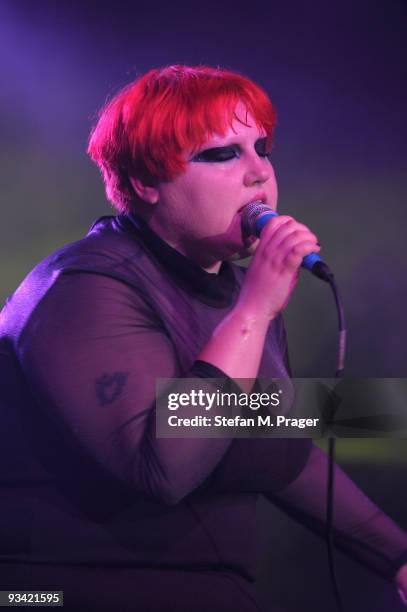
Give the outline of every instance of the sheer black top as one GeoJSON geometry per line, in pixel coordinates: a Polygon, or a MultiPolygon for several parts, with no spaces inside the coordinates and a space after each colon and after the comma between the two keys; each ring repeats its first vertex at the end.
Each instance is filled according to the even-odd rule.
{"type": "MultiPolygon", "coordinates": [[[[236,302],[246,269],[224,261],[218,274],[209,274],[158,238],[140,218],[122,215],[98,219],[84,239],[65,246],[39,263],[10,297],[0,314],[0,350],[1,384],[0,413],[0,561],[26,561],[32,563],[116,565],[123,564],[142,567],[227,568],[252,579],[256,499],[262,493],[312,530],[322,534],[325,514],[327,461],[325,454],[308,439],[157,439],[154,430],[155,380],[159,377],[224,378],[226,373],[196,358],[216,327],[236,302]]],[[[407,535],[379,510],[337,466],[335,478],[335,539],[339,548],[389,580],[407,557],[407,535]]],[[[281,316],[270,323],[258,378],[288,378],[289,372],[284,325],[281,316]]]]}

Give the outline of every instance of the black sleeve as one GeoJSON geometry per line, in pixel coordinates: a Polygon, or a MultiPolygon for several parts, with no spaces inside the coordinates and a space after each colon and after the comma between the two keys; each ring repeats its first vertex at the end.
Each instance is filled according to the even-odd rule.
{"type": "Polygon", "coordinates": [[[165,503],[174,504],[202,483],[217,465],[233,440],[222,438],[167,439],[155,437],[155,378],[225,376],[223,372],[204,362],[196,362],[188,372],[181,372],[171,339],[152,309],[138,293],[123,283],[109,277],[87,273],[70,273],[61,276],[38,305],[18,342],[17,351],[20,364],[31,391],[44,414],[51,419],[66,438],[70,438],[105,469],[134,489],[165,503]]]}
{"type": "MultiPolygon", "coordinates": [[[[223,371],[204,361],[196,360],[187,372],[182,372],[170,337],[153,310],[137,292],[123,283],[110,277],[88,273],[70,273],[61,276],[37,306],[18,343],[18,358],[32,393],[46,418],[52,420],[65,438],[114,476],[137,491],[162,502],[174,504],[203,484],[214,491],[256,492],[278,490],[294,478],[302,468],[309,453],[310,441],[297,441],[215,438],[172,439],[155,437],[155,406],[156,378],[201,378],[203,386],[211,384],[207,378],[228,378],[223,371]]],[[[239,393],[241,389],[229,378],[232,389],[239,393]]]]}
{"type": "MultiPolygon", "coordinates": [[[[143,298],[124,284],[108,277],[82,273],[61,276],[38,306],[19,340],[17,348],[19,361],[37,404],[48,418],[105,469],[134,489],[165,503],[175,503],[202,485],[215,491],[261,491],[295,518],[319,533],[324,531],[326,480],[326,456],[307,440],[226,439],[222,438],[167,439],[155,437],[155,381],[157,377],[217,378],[226,376],[221,370],[203,361],[196,361],[188,372],[181,372],[173,346],[167,332],[143,298]]],[[[405,559],[407,536],[367,498],[337,466],[336,471],[335,537],[339,546],[382,575],[391,576],[405,559]]]]}
{"type": "MultiPolygon", "coordinates": [[[[400,528],[371,501],[346,474],[337,464],[334,471],[334,514],[333,521],[335,545],[347,554],[384,578],[392,580],[400,567],[407,562],[407,533],[400,528]]],[[[286,487],[278,492],[267,492],[266,497],[293,518],[319,535],[325,536],[328,459],[327,455],[317,447],[313,446],[307,462],[298,477],[286,487]]]]}

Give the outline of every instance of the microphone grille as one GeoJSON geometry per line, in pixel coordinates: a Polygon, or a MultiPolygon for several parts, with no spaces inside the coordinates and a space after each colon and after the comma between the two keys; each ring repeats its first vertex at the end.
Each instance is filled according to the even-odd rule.
{"type": "Polygon", "coordinates": [[[251,235],[255,234],[255,223],[258,216],[264,212],[271,211],[270,207],[264,204],[260,201],[254,201],[245,206],[242,212],[241,219],[241,225],[243,232],[247,235],[251,235]]]}

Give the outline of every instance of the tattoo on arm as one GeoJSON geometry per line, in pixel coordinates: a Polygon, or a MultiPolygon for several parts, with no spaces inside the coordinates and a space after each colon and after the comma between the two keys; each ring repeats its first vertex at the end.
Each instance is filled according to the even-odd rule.
{"type": "Polygon", "coordinates": [[[95,381],[96,385],[96,395],[100,405],[102,406],[110,404],[120,397],[123,391],[128,376],[128,372],[115,372],[110,374],[104,373],[95,381]]]}

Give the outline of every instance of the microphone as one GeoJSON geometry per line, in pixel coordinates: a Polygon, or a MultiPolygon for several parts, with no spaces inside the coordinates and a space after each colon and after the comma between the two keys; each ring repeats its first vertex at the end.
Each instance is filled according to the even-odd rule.
{"type": "MultiPolygon", "coordinates": [[[[264,227],[270,220],[279,215],[269,207],[265,205],[260,201],[255,201],[248,204],[243,210],[241,216],[241,224],[242,232],[248,235],[255,235],[259,237],[264,227]]],[[[305,268],[319,278],[327,282],[332,281],[333,274],[327,265],[321,259],[317,253],[312,252],[304,257],[302,261],[301,266],[305,268]]]]}

